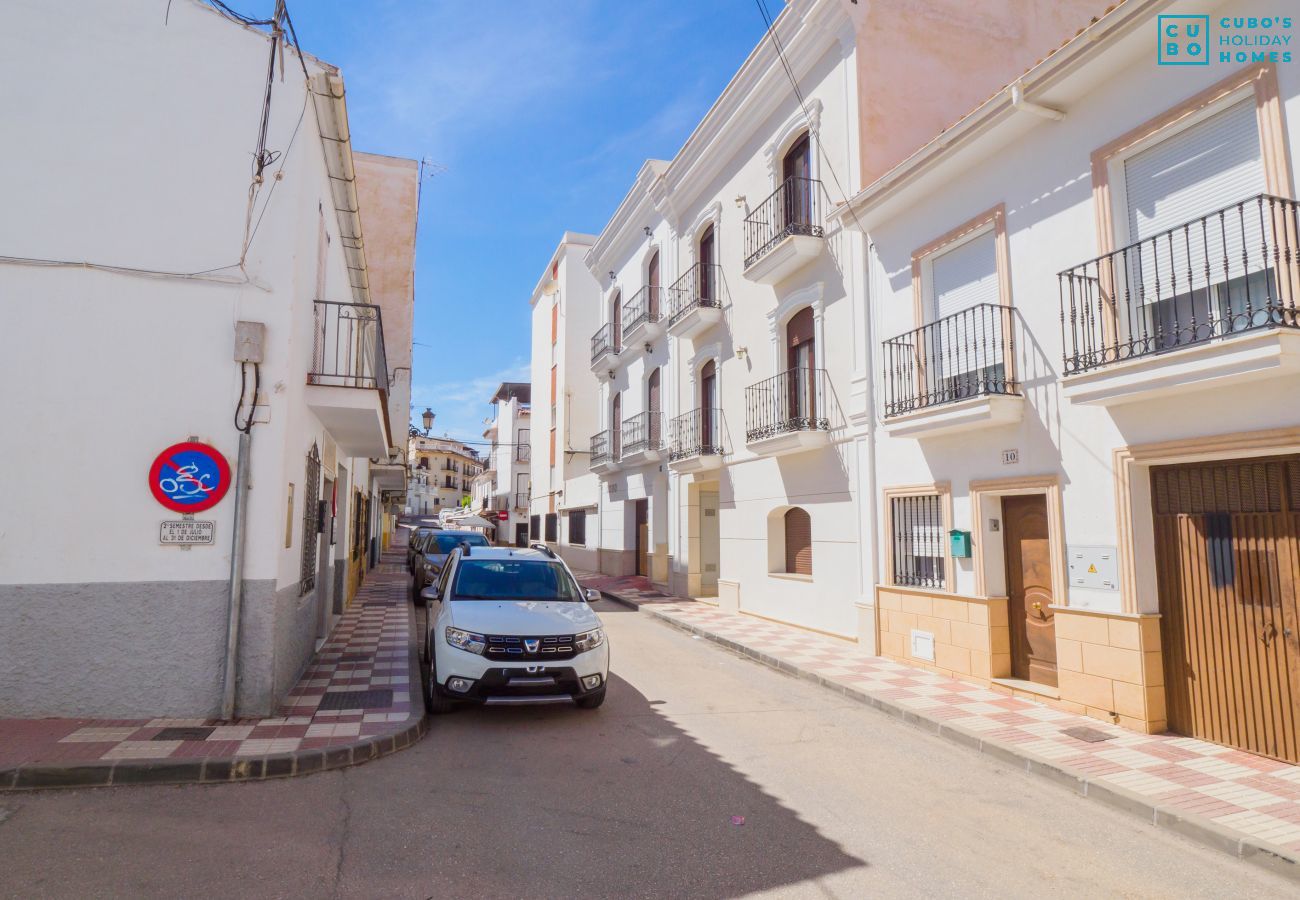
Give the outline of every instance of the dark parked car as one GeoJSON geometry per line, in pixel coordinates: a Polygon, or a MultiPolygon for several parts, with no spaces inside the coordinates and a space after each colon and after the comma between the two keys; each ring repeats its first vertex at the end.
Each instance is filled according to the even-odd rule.
{"type": "Polygon", "coordinates": [[[430,532],[422,538],[420,549],[420,555],[416,560],[414,566],[413,599],[418,604],[422,604],[420,593],[424,587],[435,580],[446,562],[449,554],[464,542],[472,547],[491,546],[482,534],[472,531],[445,531],[430,532]]]}
{"type": "Polygon", "coordinates": [[[437,531],[441,531],[441,526],[434,524],[420,524],[413,531],[408,541],[407,558],[408,571],[414,573],[417,561],[423,550],[424,543],[428,536],[437,531]]]}

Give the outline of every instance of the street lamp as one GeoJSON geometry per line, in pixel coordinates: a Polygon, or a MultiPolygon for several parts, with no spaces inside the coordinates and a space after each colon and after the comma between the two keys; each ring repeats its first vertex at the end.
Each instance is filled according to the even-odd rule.
{"type": "Polygon", "coordinates": [[[427,438],[432,427],[435,415],[430,408],[426,407],[426,408],[422,415],[425,437],[427,438]]]}

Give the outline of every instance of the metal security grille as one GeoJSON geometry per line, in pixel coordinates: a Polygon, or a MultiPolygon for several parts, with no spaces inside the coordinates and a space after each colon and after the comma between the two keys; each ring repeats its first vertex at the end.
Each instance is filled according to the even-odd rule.
{"type": "Polygon", "coordinates": [[[585,533],[586,511],[571,511],[567,513],[568,523],[568,535],[570,544],[580,546],[585,545],[585,533]]]}
{"type": "Polygon", "coordinates": [[[945,554],[941,497],[937,494],[894,497],[891,501],[892,552],[892,583],[896,585],[945,589],[945,554]]]}
{"type": "Polygon", "coordinates": [[[303,521],[302,550],[300,578],[300,596],[314,590],[316,571],[319,524],[320,459],[317,447],[313,444],[306,461],[303,521]]]}
{"type": "Polygon", "coordinates": [[[798,507],[787,510],[784,517],[786,573],[812,576],[812,553],[811,520],[808,512],[798,507]]]}
{"type": "Polygon", "coordinates": [[[554,513],[548,513],[545,518],[545,541],[553,543],[558,540],[558,516],[554,513]]]}
{"type": "Polygon", "coordinates": [[[541,534],[540,521],[541,517],[538,515],[532,515],[529,520],[529,535],[530,539],[537,539],[541,534]]]}

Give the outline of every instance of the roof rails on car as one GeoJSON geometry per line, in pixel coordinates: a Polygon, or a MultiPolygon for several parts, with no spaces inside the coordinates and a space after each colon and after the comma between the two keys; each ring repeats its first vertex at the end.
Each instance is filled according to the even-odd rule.
{"type": "Polygon", "coordinates": [[[557,558],[555,553],[547,544],[540,542],[533,542],[528,546],[532,549],[543,553],[550,558],[557,558]]]}
{"type": "Polygon", "coordinates": [[[458,546],[463,552],[464,557],[471,557],[471,546],[467,540],[463,540],[459,542],[458,546]]]}

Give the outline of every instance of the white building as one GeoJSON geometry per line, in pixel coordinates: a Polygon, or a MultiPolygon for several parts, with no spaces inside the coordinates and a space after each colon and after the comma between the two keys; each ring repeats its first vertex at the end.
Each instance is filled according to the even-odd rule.
{"type": "Polygon", "coordinates": [[[210,444],[237,470],[238,426],[251,426],[236,705],[239,714],[268,714],[291,685],[376,557],[405,484],[404,445],[409,387],[409,347],[386,342],[389,321],[409,344],[409,245],[414,233],[413,204],[401,223],[370,218],[358,197],[414,193],[414,173],[407,162],[353,161],[341,77],[331,65],[284,50],[285,78],[272,78],[264,144],[257,145],[272,37],[192,0],[175,0],[166,18],[156,3],[137,0],[106,8],[66,2],[9,4],[0,41],[1,114],[9,137],[0,152],[9,206],[24,213],[0,219],[0,293],[9,301],[0,346],[7,390],[0,404],[0,454],[13,472],[0,518],[0,716],[210,716],[221,710],[237,492],[195,518],[213,523],[214,543],[189,547],[160,544],[160,523],[181,518],[155,501],[148,480],[159,451],[184,440],[210,444]],[[255,323],[252,342],[236,348],[235,323],[255,323]],[[403,266],[380,286],[379,269],[403,266]]]}
{"type": "MultiPolygon", "coordinates": [[[[1300,230],[1294,191],[1300,116],[1300,72],[1295,63],[1212,51],[1205,65],[1157,67],[1157,14],[1175,9],[1166,1],[1121,4],[857,195],[838,219],[871,234],[870,304],[861,308],[876,355],[861,437],[873,434],[877,461],[878,615],[861,636],[889,656],[978,680],[1145,731],[1172,730],[1292,761],[1300,760],[1297,666],[1300,600],[1300,230]]],[[[1198,6],[1224,38],[1273,10],[1258,2],[1198,6]]]]}
{"type": "Polygon", "coordinates": [[[534,289],[530,302],[532,319],[531,381],[534,395],[545,399],[534,408],[531,435],[531,485],[529,539],[542,540],[562,550],[569,563],[586,571],[599,571],[598,497],[601,489],[597,475],[591,470],[589,439],[599,426],[600,414],[595,398],[598,386],[592,376],[589,338],[601,322],[600,289],[582,259],[595,240],[595,236],[566,232],[534,289]]]}
{"type": "Polygon", "coordinates": [[[495,524],[495,542],[525,547],[529,539],[528,524],[531,484],[531,384],[507,382],[500,385],[490,401],[493,407],[493,419],[482,435],[491,442],[482,477],[474,483],[479,492],[476,509],[495,524]]]}

